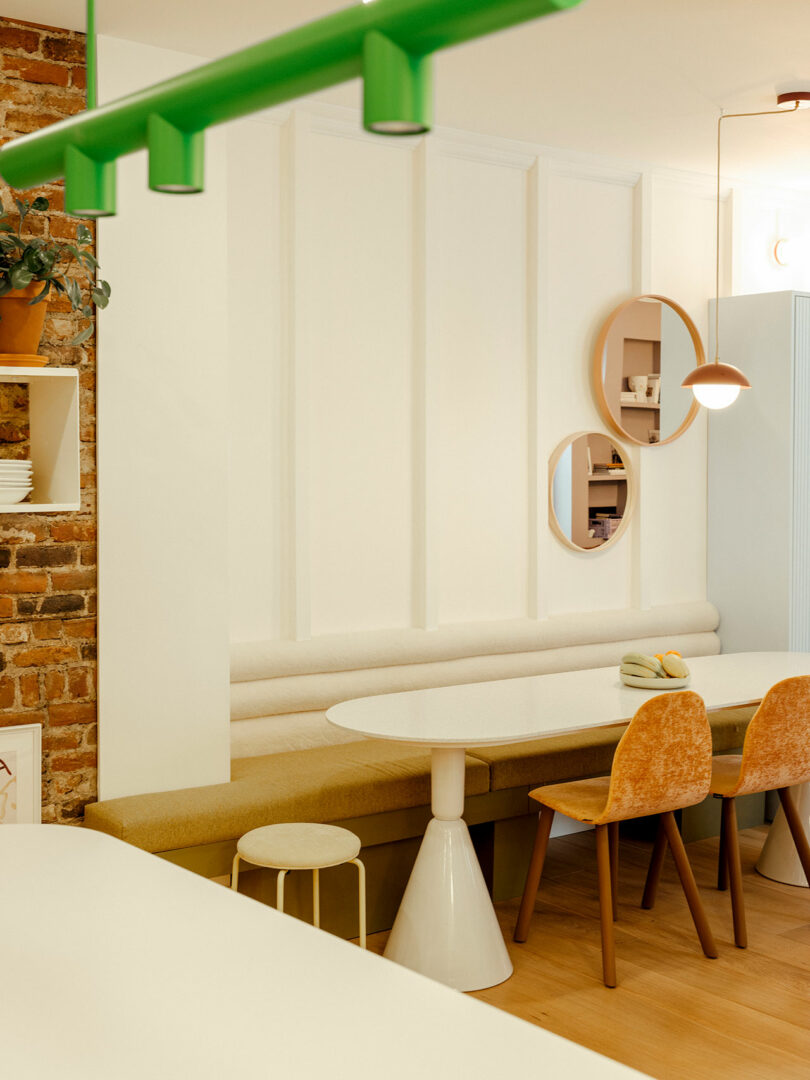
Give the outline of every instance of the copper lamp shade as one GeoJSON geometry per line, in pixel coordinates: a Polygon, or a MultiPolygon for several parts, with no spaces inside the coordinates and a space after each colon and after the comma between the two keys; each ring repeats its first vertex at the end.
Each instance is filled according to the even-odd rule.
{"type": "Polygon", "coordinates": [[[735,401],[741,389],[749,389],[751,385],[747,378],[736,366],[715,361],[716,362],[702,365],[692,371],[682,382],[682,387],[691,388],[697,400],[706,407],[716,409],[725,407],[735,401]]]}

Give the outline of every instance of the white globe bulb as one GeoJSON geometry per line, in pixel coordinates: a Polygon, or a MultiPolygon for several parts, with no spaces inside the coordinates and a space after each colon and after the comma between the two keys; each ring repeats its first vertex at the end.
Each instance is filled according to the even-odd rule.
{"type": "Polygon", "coordinates": [[[704,384],[692,386],[695,397],[700,404],[711,409],[722,409],[734,403],[739,395],[741,387],[733,384],[704,384]]]}

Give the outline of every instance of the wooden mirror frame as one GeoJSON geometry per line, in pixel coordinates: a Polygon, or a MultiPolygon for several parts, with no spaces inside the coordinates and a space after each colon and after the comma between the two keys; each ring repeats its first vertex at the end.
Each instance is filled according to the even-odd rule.
{"type": "Polygon", "coordinates": [[[625,533],[635,508],[636,496],[636,480],[634,468],[629,456],[629,452],[608,433],[592,430],[581,430],[566,437],[556,446],[549,459],[548,500],[548,512],[549,526],[556,537],[569,549],[579,553],[588,555],[602,552],[618,541],[625,533]],[[553,503],[553,486],[554,474],[564,451],[581,436],[598,435],[609,440],[620,454],[625,465],[627,486],[627,496],[625,509],[620,526],[612,536],[602,544],[591,548],[583,548],[576,544],[565,534],[558,521],[553,503]]]}
{"type": "Polygon", "coordinates": [[[695,350],[696,366],[706,364],[706,358],[699,332],[688,313],[676,302],[664,296],[653,294],[643,294],[630,298],[614,308],[601,327],[596,343],[593,355],[593,376],[594,392],[597,404],[606,422],[612,431],[628,442],[642,447],[661,446],[672,442],[683,434],[693,422],[699,411],[699,403],[694,399],[681,424],[672,434],[656,443],[643,442],[630,434],[620,426],[610,409],[604,390],[602,374],[602,364],[604,351],[608,334],[616,318],[631,305],[640,300],[655,300],[665,304],[678,314],[688,331],[695,350]]]}

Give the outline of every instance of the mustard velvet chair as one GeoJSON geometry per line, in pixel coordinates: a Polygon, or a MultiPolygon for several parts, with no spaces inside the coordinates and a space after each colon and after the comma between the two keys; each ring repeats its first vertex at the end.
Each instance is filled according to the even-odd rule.
{"type": "MultiPolygon", "coordinates": [[[[735,801],[737,796],[777,790],[805,875],[810,885],[810,847],[789,787],[810,780],[810,675],[782,680],[769,690],[749,723],[741,755],[727,755],[714,757],[710,792],[722,801],[721,831],[718,870],[718,889],[730,888],[735,944],[741,948],[747,947],[747,938],[735,801]]],[[[661,868],[657,849],[650,866],[652,882],[656,881],[661,868]]]]}
{"type": "Polygon", "coordinates": [[[604,982],[607,987],[616,987],[616,974],[613,922],[617,917],[618,838],[619,822],[650,815],[660,815],[661,827],[673,853],[681,884],[705,955],[715,959],[717,952],[673,812],[700,802],[708,795],[712,768],[711,733],[703,700],[692,691],[660,693],[639,708],[617,746],[610,776],[539,787],[529,795],[541,805],[537,831],[514,936],[516,943],[526,941],[534,908],[555,811],[595,826],[604,982]]]}

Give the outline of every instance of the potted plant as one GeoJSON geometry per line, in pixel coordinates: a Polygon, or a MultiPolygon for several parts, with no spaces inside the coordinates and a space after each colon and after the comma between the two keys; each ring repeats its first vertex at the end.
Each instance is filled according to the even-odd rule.
{"type": "MultiPolygon", "coordinates": [[[[48,211],[49,201],[40,195],[31,202],[14,199],[20,216],[17,228],[12,225],[5,210],[0,213],[0,364],[40,365],[48,362],[47,358],[36,355],[43,327],[49,294],[53,291],[66,297],[73,311],[80,311],[86,318],[92,315],[94,305],[102,309],[107,306],[111,290],[107,282],[97,278],[98,263],[91,250],[92,234],[85,224],[78,224],[76,243],[66,243],[38,236],[23,239],[23,226],[29,214],[48,211]],[[83,303],[79,278],[84,278],[90,285],[90,303],[83,303]]],[[[93,328],[90,324],[69,343],[77,346],[92,336],[93,328]]]]}

